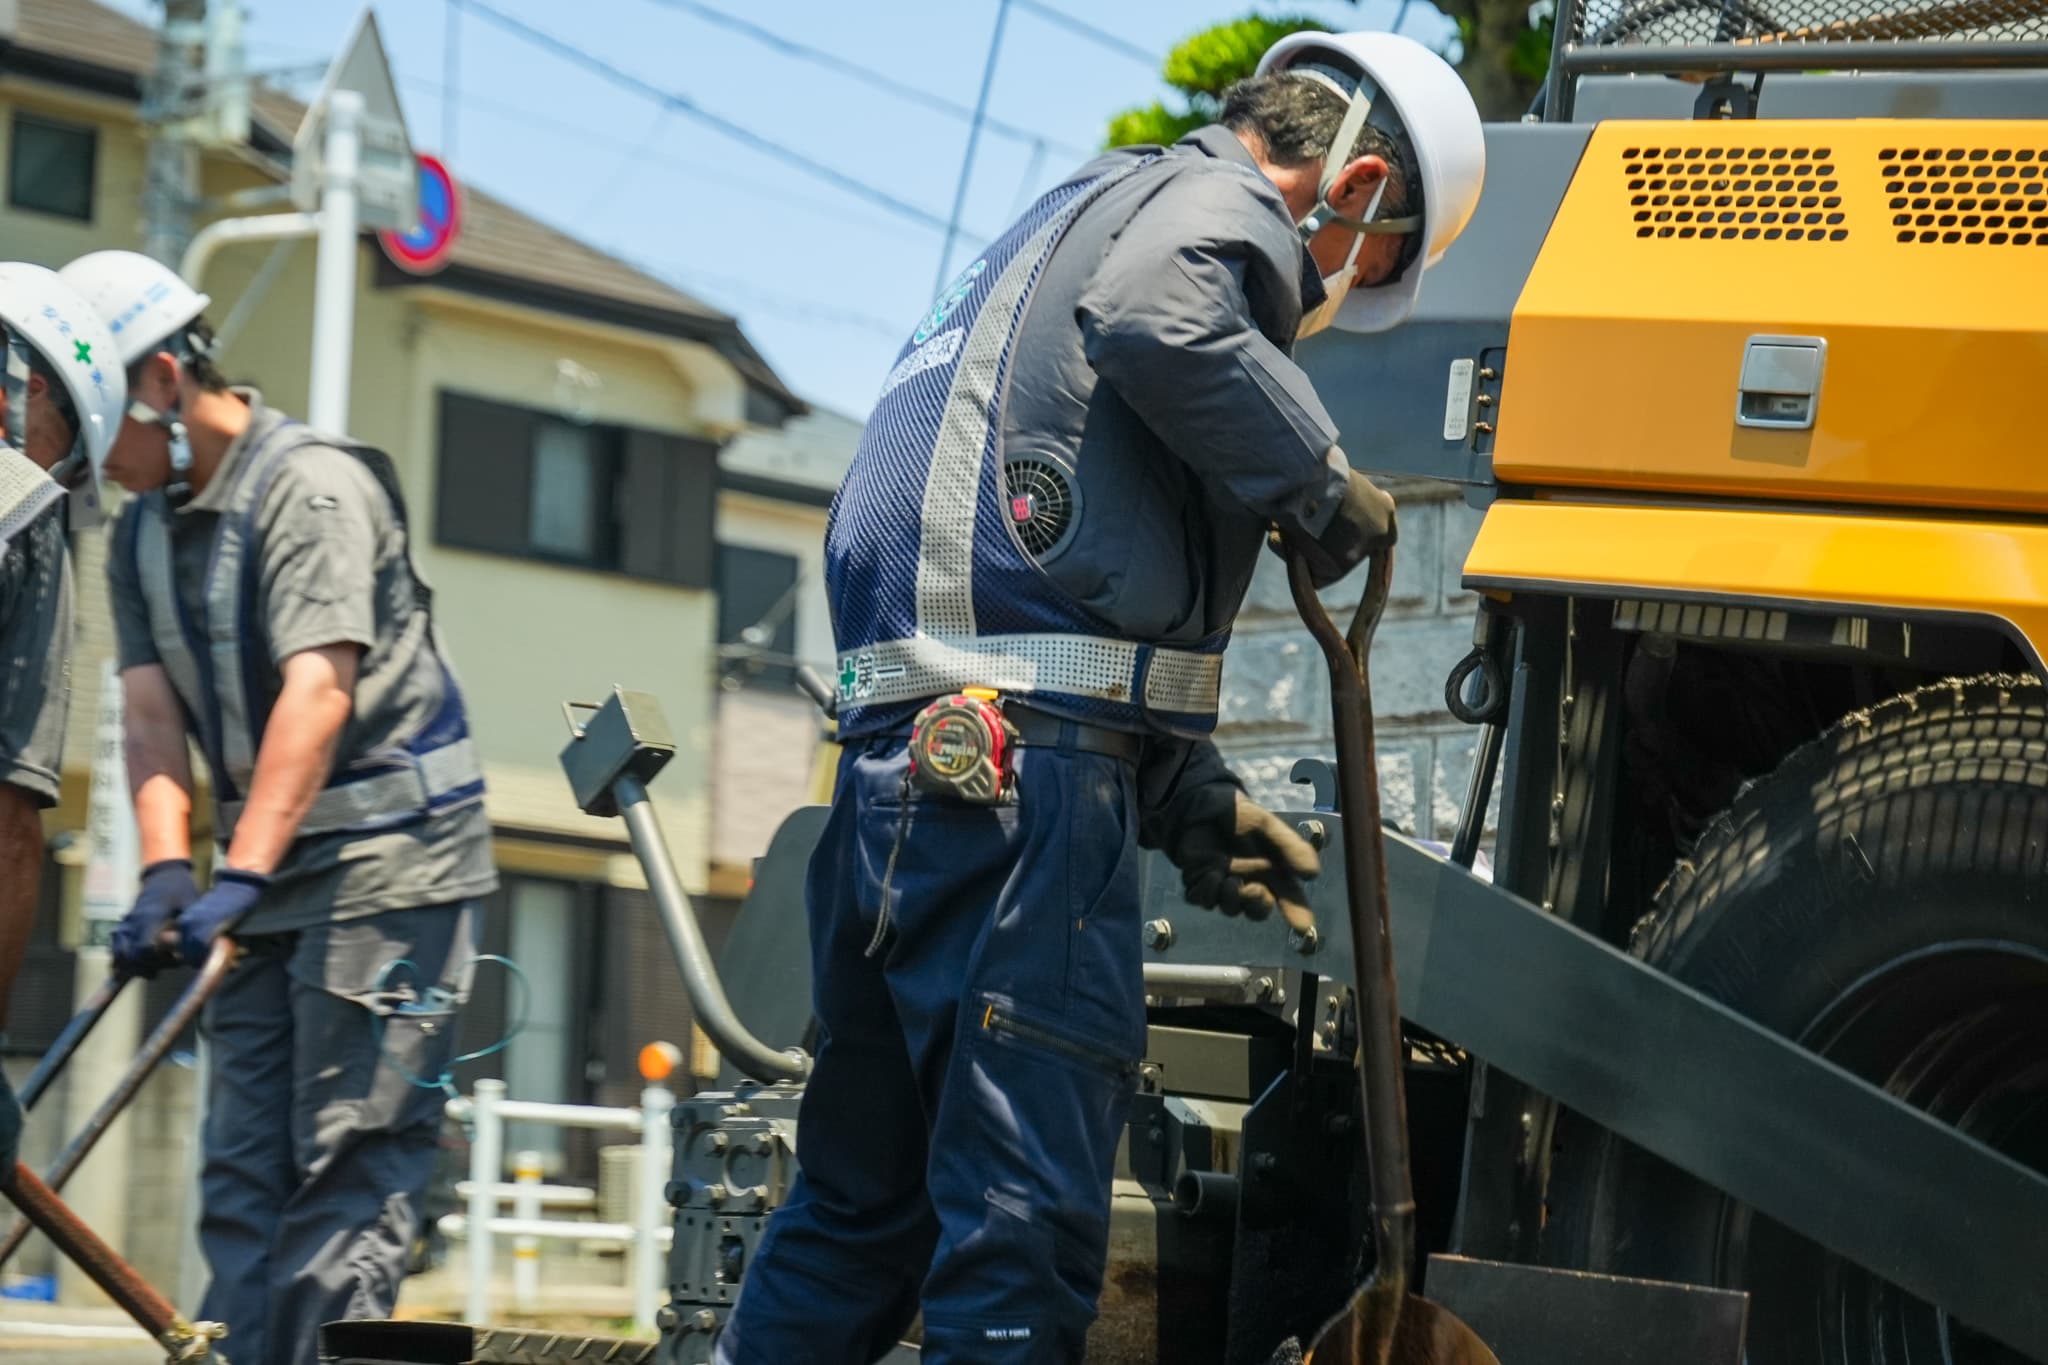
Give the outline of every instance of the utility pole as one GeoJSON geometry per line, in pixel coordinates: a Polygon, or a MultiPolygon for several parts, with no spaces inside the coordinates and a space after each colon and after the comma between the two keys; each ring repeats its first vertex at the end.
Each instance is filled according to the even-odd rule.
{"type": "Polygon", "coordinates": [[[146,82],[142,112],[150,136],[143,194],[144,253],[176,269],[192,234],[193,220],[200,196],[199,147],[193,124],[205,106],[208,72],[207,0],[161,0],[165,12],[156,67],[146,82]]]}

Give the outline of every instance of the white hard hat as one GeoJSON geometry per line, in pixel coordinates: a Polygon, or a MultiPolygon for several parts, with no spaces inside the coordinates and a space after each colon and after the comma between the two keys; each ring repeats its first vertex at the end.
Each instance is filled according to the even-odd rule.
{"type": "Polygon", "coordinates": [[[1453,68],[1434,52],[1412,39],[1388,32],[1298,33],[1279,40],[1262,58],[1256,74],[1280,72],[1305,63],[1328,64],[1363,73],[1392,110],[1413,149],[1420,172],[1424,240],[1399,277],[1371,288],[1353,288],[1342,303],[1332,325],[1355,332],[1378,332],[1396,326],[1412,313],[1424,272],[1438,261],[1471,219],[1479,199],[1485,171],[1485,147],[1481,119],[1471,95],[1453,68]]]}
{"type": "Polygon", "coordinates": [[[165,347],[166,341],[200,316],[211,298],[194,290],[170,268],[148,256],[126,250],[104,250],[84,255],[64,266],[58,274],[98,310],[114,336],[123,368],[165,347]]]}
{"type": "MultiPolygon", "coordinates": [[[[95,503],[101,470],[126,408],[125,370],[109,328],[86,299],[55,272],[27,262],[0,262],[0,324],[38,353],[62,385],[77,419],[75,446],[88,460],[95,503]]],[[[10,422],[25,421],[25,415],[9,412],[10,422]]]]}

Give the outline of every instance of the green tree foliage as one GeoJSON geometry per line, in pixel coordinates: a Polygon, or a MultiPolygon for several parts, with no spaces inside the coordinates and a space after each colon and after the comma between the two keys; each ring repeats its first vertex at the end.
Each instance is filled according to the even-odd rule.
{"type": "Polygon", "coordinates": [[[1299,31],[1324,29],[1324,25],[1306,18],[1289,19],[1252,15],[1196,33],[1168,52],[1162,71],[1165,81],[1183,97],[1181,109],[1171,109],[1159,102],[1123,111],[1112,117],[1106,144],[1111,147],[1141,144],[1170,144],[1188,132],[1214,120],[1221,111],[1221,94],[1234,82],[1252,75],[1263,52],[1283,37],[1299,31]]]}
{"type": "MultiPolygon", "coordinates": [[[[1161,71],[1165,82],[1181,95],[1179,109],[1157,102],[1119,112],[1111,118],[1105,145],[1167,144],[1215,118],[1220,111],[1222,93],[1236,81],[1252,74],[1262,54],[1284,35],[1327,27],[1308,18],[1275,18],[1254,14],[1196,33],[1169,51],[1161,71]]],[[[1532,25],[1528,0],[1438,0],[1438,7],[1456,24],[1460,42],[1446,57],[1455,61],[1485,119],[1512,120],[1523,114],[1547,73],[1553,28],[1547,13],[1532,25]]]]}

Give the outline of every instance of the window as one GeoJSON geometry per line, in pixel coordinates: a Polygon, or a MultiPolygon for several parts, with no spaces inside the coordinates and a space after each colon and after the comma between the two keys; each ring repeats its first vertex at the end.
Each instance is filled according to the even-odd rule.
{"type": "Polygon", "coordinates": [[[598,508],[600,487],[605,481],[601,472],[600,433],[592,428],[559,421],[548,421],[537,424],[533,456],[533,480],[529,511],[529,539],[536,549],[589,563],[598,561],[598,508]]]}
{"type": "Polygon", "coordinates": [[[9,200],[10,206],[87,222],[93,217],[97,135],[93,127],[60,123],[17,111],[12,120],[9,173],[9,200]]]}
{"type": "Polygon", "coordinates": [[[693,587],[713,585],[716,446],[693,438],[610,425],[573,423],[545,413],[461,394],[440,394],[436,537],[443,545],[575,565],[693,587]]]}
{"type": "Polygon", "coordinates": [[[752,685],[786,690],[794,686],[797,627],[796,617],[800,564],[796,556],[742,546],[719,544],[717,548],[717,587],[719,594],[719,647],[722,677],[731,685],[752,685]]]}

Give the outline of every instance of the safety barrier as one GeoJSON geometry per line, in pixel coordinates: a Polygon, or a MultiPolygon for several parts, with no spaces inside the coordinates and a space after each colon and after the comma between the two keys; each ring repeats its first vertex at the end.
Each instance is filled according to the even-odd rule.
{"type": "Polygon", "coordinates": [[[538,1285],[538,1240],[543,1239],[619,1243],[628,1249],[633,1322],[651,1331],[662,1303],[666,1249],[672,1238],[665,1191],[672,1165],[671,1111],[676,1099],[667,1086],[652,1082],[643,1089],[637,1109],[507,1100],[503,1080],[478,1079],[471,1096],[448,1101],[447,1115],[471,1128],[470,1179],[457,1186],[468,1202],[468,1214],[447,1215],[438,1224],[448,1236],[468,1239],[469,1277],[465,1317],[474,1324],[489,1322],[495,1237],[515,1237],[514,1291],[522,1307],[531,1307],[538,1285]],[[537,1163],[523,1163],[516,1182],[503,1182],[504,1125],[508,1120],[596,1130],[637,1131],[640,1135],[639,1171],[631,1224],[542,1218],[545,1204],[590,1206],[595,1196],[574,1187],[541,1185],[537,1163]],[[512,1201],[515,1215],[499,1217],[500,1202],[512,1201]]]}

